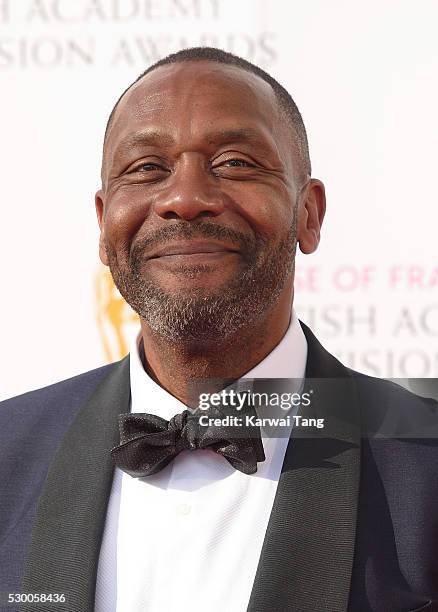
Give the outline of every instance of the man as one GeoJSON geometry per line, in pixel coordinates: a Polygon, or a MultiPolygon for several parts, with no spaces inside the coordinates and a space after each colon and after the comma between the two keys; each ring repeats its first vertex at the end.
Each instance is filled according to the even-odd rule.
{"type": "Polygon", "coordinates": [[[84,611],[199,610],[330,612],[438,610],[438,559],[435,553],[438,528],[437,402],[421,399],[392,384],[352,372],[327,353],[292,310],[296,244],[306,254],[317,249],[325,208],[324,186],[312,177],[305,128],[291,96],[266,73],[242,59],[216,49],[202,48],[181,51],[153,65],[121,96],[108,122],[103,152],[102,186],[96,195],[101,261],[109,266],[119,291],[141,318],[141,331],[127,359],[1,404],[2,417],[1,592],[46,595],[44,603],[19,603],[19,609],[84,611]],[[298,414],[315,427],[286,426],[287,435],[269,436],[261,425],[240,434],[213,426],[201,435],[192,425],[193,391],[219,392],[232,380],[239,386],[244,378],[259,380],[294,379],[297,390],[315,394],[310,404],[301,403],[298,414]]]}

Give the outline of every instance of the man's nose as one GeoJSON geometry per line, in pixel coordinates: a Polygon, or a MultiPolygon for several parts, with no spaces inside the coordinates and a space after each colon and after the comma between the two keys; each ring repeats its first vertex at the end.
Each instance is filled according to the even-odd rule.
{"type": "Polygon", "coordinates": [[[180,218],[189,221],[201,216],[216,216],[224,212],[224,198],[217,183],[218,179],[213,176],[205,161],[194,154],[187,154],[186,158],[177,164],[171,176],[167,179],[168,183],[166,187],[157,198],[155,205],[155,213],[165,219],[180,218]]]}

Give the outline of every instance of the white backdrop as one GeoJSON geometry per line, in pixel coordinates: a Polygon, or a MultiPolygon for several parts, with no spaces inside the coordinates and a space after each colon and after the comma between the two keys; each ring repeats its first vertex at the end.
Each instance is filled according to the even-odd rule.
{"type": "Polygon", "coordinates": [[[314,174],[326,184],[328,208],[319,252],[298,259],[296,306],[301,319],[309,323],[328,349],[340,356],[345,363],[368,373],[390,377],[438,376],[438,276],[437,243],[438,210],[435,185],[438,129],[438,67],[438,1],[384,0],[359,1],[321,0],[0,0],[1,164],[1,361],[0,399],[74,375],[120,357],[133,324],[103,276],[97,253],[98,233],[93,197],[99,183],[101,143],[107,116],[120,92],[152,62],[181,47],[208,44],[222,47],[260,64],[285,85],[297,101],[308,130],[314,174]]]}

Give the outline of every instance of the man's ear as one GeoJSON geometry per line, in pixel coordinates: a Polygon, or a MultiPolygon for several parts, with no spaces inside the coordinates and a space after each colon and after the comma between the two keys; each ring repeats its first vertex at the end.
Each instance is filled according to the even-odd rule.
{"type": "Polygon", "coordinates": [[[300,249],[304,254],[309,254],[314,252],[318,246],[320,239],[320,231],[324,217],[326,208],[325,188],[322,182],[317,179],[310,179],[306,186],[299,203],[298,214],[298,229],[297,238],[300,249]]]}
{"type": "Polygon", "coordinates": [[[99,247],[99,256],[102,263],[107,266],[109,265],[104,243],[105,236],[104,229],[103,219],[104,207],[104,195],[103,190],[99,190],[95,195],[95,205],[98,222],[100,230],[99,247]]]}

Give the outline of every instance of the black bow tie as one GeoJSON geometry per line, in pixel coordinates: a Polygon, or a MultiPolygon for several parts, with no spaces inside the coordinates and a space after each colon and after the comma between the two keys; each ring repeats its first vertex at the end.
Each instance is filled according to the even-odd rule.
{"type": "MultiPolygon", "coordinates": [[[[246,474],[251,474],[257,471],[257,463],[265,460],[259,427],[241,425],[231,426],[216,425],[200,426],[199,418],[205,411],[193,413],[187,409],[176,415],[169,421],[152,414],[136,413],[119,414],[120,444],[110,451],[116,465],[122,470],[135,477],[149,476],[161,470],[183,450],[209,449],[221,455],[236,469],[246,474]]],[[[244,421],[247,409],[235,414],[244,421]]],[[[213,415],[208,411],[208,415],[217,418],[218,414],[213,415]]]]}

